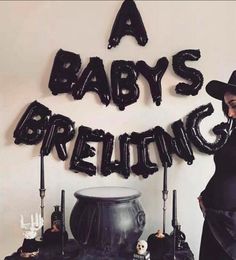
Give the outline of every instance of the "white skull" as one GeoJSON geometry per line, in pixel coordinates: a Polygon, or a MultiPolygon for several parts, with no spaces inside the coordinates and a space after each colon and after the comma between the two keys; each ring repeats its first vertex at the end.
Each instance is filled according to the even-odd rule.
{"type": "Polygon", "coordinates": [[[137,253],[140,255],[144,255],[146,253],[148,245],[146,241],[144,240],[139,240],[136,246],[137,253]]]}

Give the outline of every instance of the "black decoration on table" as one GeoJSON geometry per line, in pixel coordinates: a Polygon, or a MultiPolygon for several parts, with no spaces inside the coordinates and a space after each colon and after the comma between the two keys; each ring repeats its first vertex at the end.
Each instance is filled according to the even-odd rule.
{"type": "Polygon", "coordinates": [[[76,192],[75,195],[78,200],[73,208],[70,219],[70,225],[72,233],[74,237],[82,247],[82,250],[78,259],[105,260],[131,259],[137,241],[142,233],[145,223],[145,214],[138,200],[140,193],[133,189],[118,187],[98,187],[96,188],[90,188],[82,190],[76,192]]]}
{"type": "MultiPolygon", "coordinates": [[[[154,233],[150,235],[147,240],[148,244],[148,249],[150,252],[151,260],[163,260],[165,255],[169,252],[171,245],[171,241],[168,234],[163,234],[166,236],[162,238],[160,238],[158,237],[158,233],[154,233]]],[[[172,258],[171,260],[173,260],[172,258]]]]}
{"type": "Polygon", "coordinates": [[[60,246],[60,249],[61,255],[65,255],[65,247],[68,240],[68,234],[66,230],[65,229],[65,192],[63,189],[61,192],[61,210],[59,210],[60,206],[56,205],[54,211],[51,215],[51,228],[47,229],[44,233],[43,238],[44,245],[60,246]]]}
{"type": "MultiPolygon", "coordinates": [[[[49,229],[48,229],[44,232],[43,241],[46,245],[53,245],[51,246],[57,245],[57,246],[61,245],[62,234],[61,231],[56,231],[51,228],[49,229]]],[[[68,236],[67,232],[64,232],[64,237],[63,235],[65,243],[68,241],[68,236]]]]}
{"type": "Polygon", "coordinates": [[[122,5],[118,13],[117,14],[115,21],[112,28],[111,35],[110,34],[108,49],[110,49],[118,45],[120,41],[121,38],[125,35],[131,35],[135,37],[139,45],[144,46],[145,46],[148,40],[145,28],[140,14],[134,1],[132,0],[125,0],[122,5]]]}
{"type": "Polygon", "coordinates": [[[150,235],[147,240],[148,246],[148,250],[150,251],[151,259],[154,260],[162,260],[165,253],[169,251],[171,243],[169,235],[165,233],[166,223],[166,202],[168,198],[168,189],[167,184],[168,186],[168,180],[167,169],[168,165],[167,162],[164,162],[163,181],[162,200],[163,198],[163,228],[162,233],[159,229],[156,233],[150,235]]]}
{"type": "Polygon", "coordinates": [[[60,206],[59,205],[55,205],[54,207],[54,211],[51,215],[51,228],[55,228],[54,227],[59,230],[61,229],[61,222],[62,216],[61,216],[62,214],[60,210],[60,206]]]}
{"type": "Polygon", "coordinates": [[[181,231],[181,227],[177,219],[177,191],[173,189],[172,208],[172,224],[173,230],[169,237],[171,246],[169,251],[165,256],[163,259],[170,260],[194,260],[194,256],[188,244],[185,240],[186,238],[185,234],[181,231]]]}
{"type": "Polygon", "coordinates": [[[39,252],[39,247],[37,242],[34,237],[33,239],[24,239],[20,252],[20,256],[23,258],[34,258],[38,256],[39,252]]]}
{"type": "Polygon", "coordinates": [[[167,259],[179,259],[194,260],[194,256],[189,247],[187,242],[185,242],[186,237],[184,233],[181,230],[181,226],[178,222],[177,215],[177,191],[173,189],[172,209],[172,224],[173,230],[171,234],[170,235],[170,239],[172,242],[172,249],[167,255],[167,259]]]}
{"type": "MultiPolygon", "coordinates": [[[[173,191],[172,212],[172,222],[173,230],[170,235],[166,234],[167,233],[161,234],[158,229],[158,232],[150,235],[147,240],[148,244],[148,249],[150,252],[151,260],[194,260],[194,256],[188,244],[185,240],[186,238],[185,234],[181,231],[181,227],[178,222],[177,217],[177,191],[175,190],[173,191]]],[[[164,181],[165,179],[165,173],[164,175],[164,181]]]]}
{"type": "MultiPolygon", "coordinates": [[[[61,247],[58,243],[57,245],[47,244],[43,242],[38,242],[39,252],[39,253],[36,257],[32,258],[27,258],[29,259],[42,260],[60,260],[67,259],[74,260],[79,253],[80,251],[80,247],[76,241],[77,240],[71,239],[66,242],[64,250],[65,254],[63,257],[61,254],[61,247]]],[[[26,259],[20,256],[20,254],[21,248],[19,248],[16,253],[14,253],[10,256],[5,257],[5,260],[21,260],[26,259]]]]}

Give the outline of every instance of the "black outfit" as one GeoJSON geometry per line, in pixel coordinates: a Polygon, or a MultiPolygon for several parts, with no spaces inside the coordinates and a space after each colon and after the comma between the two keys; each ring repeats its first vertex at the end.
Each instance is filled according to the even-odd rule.
{"type": "Polygon", "coordinates": [[[24,239],[23,243],[22,248],[21,247],[22,252],[30,253],[35,252],[37,252],[39,248],[38,243],[35,239],[24,239]]]}
{"type": "Polygon", "coordinates": [[[203,230],[199,260],[236,260],[236,130],[234,130],[227,142],[220,150],[216,152],[214,156],[215,167],[215,172],[203,192],[201,193],[204,205],[206,208],[206,215],[203,230]]]}

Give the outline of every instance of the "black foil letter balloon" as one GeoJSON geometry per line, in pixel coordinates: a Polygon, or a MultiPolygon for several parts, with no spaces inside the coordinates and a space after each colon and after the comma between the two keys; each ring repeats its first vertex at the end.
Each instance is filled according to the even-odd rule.
{"type": "Polygon", "coordinates": [[[53,95],[57,95],[59,93],[69,93],[71,92],[73,87],[77,81],[77,74],[81,66],[81,60],[79,55],[77,54],[60,49],[57,53],[55,57],[54,61],[49,82],[49,87],[52,92],[53,95]]]}
{"type": "Polygon", "coordinates": [[[22,143],[31,145],[32,144],[36,144],[40,142],[43,138],[44,134],[44,130],[46,129],[49,118],[51,115],[51,111],[45,106],[36,101],[33,101],[27,108],[25,112],[18,123],[14,131],[13,135],[15,139],[15,143],[18,144],[22,143]]]}
{"type": "Polygon", "coordinates": [[[74,124],[71,119],[62,115],[58,114],[52,116],[49,121],[47,129],[41,148],[41,154],[44,155],[48,155],[51,151],[54,145],[55,145],[58,155],[58,157],[62,160],[66,160],[67,158],[66,143],[70,141],[74,136],[75,135],[74,124]]]}
{"type": "Polygon", "coordinates": [[[102,160],[101,165],[101,172],[104,176],[108,176],[109,175],[113,172],[119,172],[118,168],[119,164],[119,162],[115,160],[114,162],[111,162],[112,152],[113,152],[114,136],[108,132],[108,133],[105,134],[103,142],[102,160]]]}
{"type": "Polygon", "coordinates": [[[119,136],[120,152],[120,158],[119,173],[125,177],[126,178],[128,178],[130,175],[130,141],[131,137],[126,133],[123,134],[119,136]]]}
{"type": "Polygon", "coordinates": [[[145,179],[146,178],[150,175],[159,170],[158,169],[157,164],[151,162],[149,157],[148,150],[148,144],[154,141],[154,137],[153,132],[152,130],[148,130],[148,131],[141,133],[132,132],[131,137],[131,143],[136,144],[137,146],[138,161],[137,164],[133,165],[131,168],[134,173],[138,175],[142,175],[145,179]]]}
{"type": "Polygon", "coordinates": [[[110,34],[108,49],[110,49],[118,45],[120,41],[121,38],[125,35],[131,35],[135,37],[139,45],[144,46],[145,46],[148,40],[145,28],[140,14],[138,10],[134,1],[132,0],[125,0],[122,5],[117,15],[114,23],[112,28],[111,35],[110,34]]]}
{"type": "Polygon", "coordinates": [[[111,161],[112,153],[113,149],[114,137],[111,133],[106,133],[104,137],[103,145],[102,158],[101,168],[101,172],[104,176],[108,176],[109,175],[113,172],[117,172],[123,176],[123,177],[128,178],[130,175],[130,153],[129,149],[130,141],[130,137],[129,135],[125,133],[125,134],[119,136],[120,148],[120,161],[116,160],[112,162],[111,161]]]}
{"type": "Polygon", "coordinates": [[[172,151],[172,138],[169,134],[164,131],[164,129],[159,126],[158,126],[153,129],[154,137],[154,139],[156,143],[158,150],[160,159],[164,168],[165,164],[167,167],[171,167],[172,163],[172,155],[171,157],[172,151]]]}
{"type": "Polygon", "coordinates": [[[74,99],[82,99],[86,92],[90,91],[94,91],[95,92],[99,95],[101,102],[107,106],[109,104],[110,100],[110,91],[108,82],[106,74],[104,69],[103,62],[100,58],[96,57],[91,57],[89,63],[82,73],[78,81],[73,89],[72,96],[73,94],[74,99]]]}
{"type": "Polygon", "coordinates": [[[213,154],[214,153],[218,150],[227,142],[229,135],[230,130],[230,125],[227,123],[223,123],[214,127],[214,132],[217,136],[218,134],[216,141],[212,143],[207,142],[205,138],[202,135],[199,128],[200,122],[206,117],[211,115],[214,111],[214,109],[211,103],[206,104],[208,105],[203,105],[199,107],[194,110],[187,116],[186,125],[186,130],[189,138],[193,144],[197,147],[199,151],[209,154],[213,154]]]}
{"type": "Polygon", "coordinates": [[[111,71],[111,82],[112,92],[113,102],[118,106],[120,110],[124,110],[126,106],[127,106],[137,101],[137,100],[139,96],[139,90],[138,86],[136,82],[138,75],[134,62],[130,61],[118,60],[112,62],[111,71]]]}
{"type": "Polygon", "coordinates": [[[177,75],[187,80],[192,82],[191,84],[181,83],[177,84],[176,87],[176,92],[177,94],[188,95],[197,95],[203,84],[203,76],[201,72],[195,69],[187,67],[185,64],[185,61],[195,61],[199,59],[201,55],[200,54],[200,50],[193,50],[189,49],[191,50],[185,50],[181,51],[175,55],[173,57],[173,69],[177,75]]]}
{"type": "Polygon", "coordinates": [[[103,141],[104,136],[104,132],[105,131],[96,129],[97,130],[92,130],[91,128],[83,126],[79,126],[79,131],[74,148],[70,163],[70,169],[74,171],[75,172],[83,172],[89,175],[90,176],[92,176],[96,174],[96,166],[89,162],[83,161],[84,158],[93,157],[95,154],[95,148],[86,143],[89,141],[95,142],[99,142],[103,141]]]}
{"type": "Polygon", "coordinates": [[[175,136],[175,138],[171,137],[168,133],[164,131],[164,129],[159,126],[158,126],[153,129],[154,135],[154,139],[158,148],[159,156],[163,166],[171,167],[172,163],[172,154],[174,153],[178,156],[183,159],[190,165],[194,159],[194,158],[191,146],[186,132],[183,126],[182,120],[178,120],[172,124],[172,128],[175,136]]]}
{"type": "Polygon", "coordinates": [[[155,67],[151,67],[147,65],[144,61],[138,61],[136,65],[139,72],[143,74],[143,75],[147,80],[149,84],[153,101],[158,106],[161,104],[162,96],[161,80],[168,66],[168,61],[166,57],[162,57],[164,58],[159,59],[156,64],[155,67]]]}
{"type": "Polygon", "coordinates": [[[187,135],[187,133],[184,127],[182,120],[178,120],[178,121],[173,122],[171,126],[175,137],[173,140],[173,148],[175,152],[179,157],[183,159],[190,165],[191,165],[194,159],[193,152],[192,150],[190,141],[187,135]]]}

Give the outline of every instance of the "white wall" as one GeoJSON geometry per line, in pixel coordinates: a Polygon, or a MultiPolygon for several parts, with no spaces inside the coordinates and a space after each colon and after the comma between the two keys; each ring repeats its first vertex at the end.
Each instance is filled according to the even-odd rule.
{"type": "MultiPolygon", "coordinates": [[[[209,132],[212,127],[223,120],[220,103],[207,96],[204,88],[206,83],[214,78],[227,82],[231,73],[236,68],[236,20],[235,16],[236,2],[206,1],[162,1],[136,1],[149,37],[149,43],[144,47],[139,46],[133,37],[124,37],[116,48],[107,50],[108,40],[115,16],[121,5],[121,1],[35,2],[0,2],[0,58],[1,116],[0,165],[1,169],[0,194],[0,260],[16,250],[22,244],[22,235],[19,226],[19,214],[28,215],[39,210],[40,201],[39,194],[39,158],[40,144],[32,146],[14,144],[13,133],[17,123],[27,107],[32,101],[36,100],[48,107],[55,113],[70,117],[75,123],[77,130],[80,125],[103,129],[118,137],[121,133],[142,132],[159,125],[170,132],[170,124],[179,119],[185,119],[186,115],[198,106],[212,102],[216,112],[211,116],[203,120],[201,129],[209,142],[215,139],[209,132]],[[124,112],[119,111],[114,104],[104,107],[95,93],[87,93],[81,102],[74,100],[71,95],[65,94],[53,96],[48,88],[48,82],[53,60],[59,48],[81,54],[83,69],[91,56],[98,56],[103,59],[106,70],[109,74],[111,62],[116,59],[135,60],[143,60],[152,65],[161,57],[166,56],[169,61],[169,66],[163,78],[163,102],[158,108],[152,101],[147,83],[143,78],[139,76],[140,98],[136,103],[126,108],[124,112]],[[174,87],[181,79],[172,71],[172,56],[178,52],[186,49],[200,49],[202,56],[198,62],[187,63],[193,67],[199,69],[204,75],[204,87],[196,97],[175,95],[174,87]]],[[[46,189],[45,206],[46,220],[46,227],[48,229],[53,206],[60,202],[60,190],[66,189],[66,228],[70,232],[69,219],[71,210],[76,200],[73,195],[75,191],[86,187],[115,185],[136,188],[142,192],[141,202],[146,213],[147,222],[142,238],[147,239],[148,235],[162,227],[162,201],[161,197],[163,169],[156,151],[153,145],[149,150],[153,161],[157,162],[161,169],[147,180],[132,174],[127,181],[115,173],[106,178],[98,174],[92,178],[80,173],[76,174],[69,170],[69,159],[65,162],[60,161],[55,152],[45,158],[46,189]]],[[[214,167],[211,156],[199,152],[194,148],[195,161],[191,166],[174,156],[173,165],[168,171],[169,177],[169,190],[167,232],[171,232],[171,190],[178,189],[178,217],[197,260],[203,219],[196,199],[213,173],[214,167]]],[[[67,145],[70,158],[74,145],[75,139],[67,145]]],[[[135,160],[135,152],[131,151],[131,163],[135,160]]],[[[98,160],[102,157],[98,153],[98,160]]]]}

